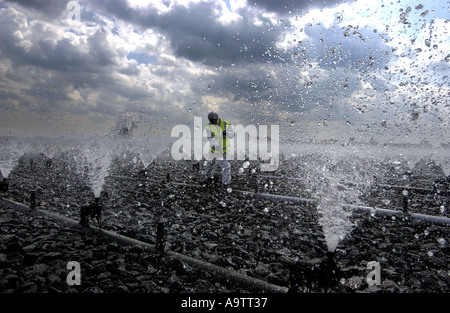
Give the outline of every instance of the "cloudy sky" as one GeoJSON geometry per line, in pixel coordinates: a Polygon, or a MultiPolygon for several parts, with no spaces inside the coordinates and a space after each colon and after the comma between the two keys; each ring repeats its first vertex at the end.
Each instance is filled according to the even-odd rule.
{"type": "Polygon", "coordinates": [[[0,135],[36,136],[77,136],[103,135],[113,128],[120,116],[129,116],[147,136],[170,136],[170,130],[177,124],[191,125],[195,116],[206,118],[207,112],[213,110],[233,124],[279,125],[283,138],[293,138],[305,141],[331,139],[347,140],[351,137],[367,141],[372,137],[381,142],[419,142],[425,138],[435,143],[450,142],[450,89],[449,85],[450,39],[450,5],[447,0],[423,1],[389,1],[229,0],[165,0],[161,1],[113,0],[68,1],[54,0],[30,1],[0,1],[0,135]]]}

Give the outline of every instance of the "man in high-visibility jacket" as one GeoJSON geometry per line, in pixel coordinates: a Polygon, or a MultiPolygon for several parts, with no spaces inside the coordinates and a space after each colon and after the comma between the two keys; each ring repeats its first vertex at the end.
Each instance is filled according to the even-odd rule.
{"type": "MultiPolygon", "coordinates": [[[[208,117],[209,123],[204,126],[208,134],[208,138],[210,139],[213,144],[209,147],[211,152],[216,154],[220,154],[224,157],[220,161],[220,165],[222,173],[222,184],[226,186],[231,183],[231,166],[230,162],[226,158],[226,154],[230,149],[230,142],[229,138],[231,138],[233,134],[233,131],[230,123],[224,120],[219,118],[217,113],[213,112],[209,112],[208,117]]],[[[207,182],[211,181],[213,168],[216,160],[216,156],[211,160],[207,160],[206,163],[205,174],[207,182]]]]}

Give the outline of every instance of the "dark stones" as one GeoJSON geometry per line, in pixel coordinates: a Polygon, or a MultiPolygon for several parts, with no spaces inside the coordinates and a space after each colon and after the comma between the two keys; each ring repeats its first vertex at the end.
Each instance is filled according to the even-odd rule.
{"type": "Polygon", "coordinates": [[[9,267],[10,263],[7,259],[7,258],[6,254],[0,253],[0,269],[7,268],[9,267]]]}
{"type": "MultiPolygon", "coordinates": [[[[233,269],[278,285],[289,286],[289,262],[300,259],[312,262],[326,253],[326,244],[315,208],[284,202],[279,203],[238,194],[233,191],[252,187],[247,180],[234,179],[231,193],[166,184],[167,169],[175,169],[162,159],[146,168],[145,181],[119,179],[111,176],[139,177],[132,174],[132,167],[113,166],[104,186],[109,196],[103,202],[102,220],[104,228],[156,245],[158,241],[157,220],[162,219],[166,221],[162,238],[164,247],[219,266],[233,269]],[[164,184],[155,184],[156,179],[164,179],[164,184]]],[[[96,232],[83,234],[38,216],[31,216],[3,209],[0,213],[0,262],[1,292],[85,292],[89,293],[112,292],[208,292],[241,290],[230,281],[221,281],[209,273],[202,272],[166,255],[145,250],[139,245],[124,247],[115,242],[109,242],[96,232]],[[78,261],[81,266],[81,286],[67,286],[67,261],[78,261]]],[[[332,288],[332,292],[450,292],[448,271],[449,231],[446,227],[430,225],[421,221],[387,217],[371,216],[355,212],[352,217],[357,225],[353,231],[339,243],[335,258],[344,279],[332,288]],[[367,266],[368,261],[380,261],[382,282],[381,286],[368,286],[365,279],[368,273],[367,266]]],[[[92,197],[87,181],[71,172],[61,171],[62,165],[55,162],[48,168],[34,179],[47,188],[38,194],[40,203],[59,214],[78,219],[80,206],[92,197]],[[70,191],[65,190],[67,185],[72,186],[70,191]]],[[[272,192],[295,196],[311,196],[299,187],[301,182],[291,183],[277,181],[262,181],[259,186],[260,192],[272,192]]],[[[30,189],[25,171],[17,168],[10,190],[17,190],[16,201],[27,202],[30,189]]],[[[175,174],[170,174],[171,180],[196,183],[197,176],[186,167],[178,166],[175,174]]],[[[409,210],[419,210],[420,206],[413,202],[409,210]]],[[[39,170],[36,160],[34,169],[39,170]]]]}
{"type": "Polygon", "coordinates": [[[17,291],[21,293],[36,293],[38,290],[38,286],[33,282],[27,282],[25,283],[20,285],[17,291]]]}
{"type": "Polygon", "coordinates": [[[22,251],[23,246],[22,245],[20,242],[16,241],[11,241],[7,246],[5,250],[6,253],[18,252],[22,251]]]}
{"type": "Polygon", "coordinates": [[[129,293],[129,290],[127,286],[120,285],[120,286],[115,287],[112,292],[115,293],[129,293]]]}
{"type": "Polygon", "coordinates": [[[4,278],[0,280],[0,290],[15,289],[18,287],[18,283],[19,279],[18,275],[14,274],[9,274],[4,277],[4,278]]]}
{"type": "Polygon", "coordinates": [[[33,253],[26,253],[24,256],[24,265],[27,266],[33,265],[38,259],[39,258],[39,254],[33,253]]]}
{"type": "Polygon", "coordinates": [[[43,263],[47,263],[47,262],[55,260],[59,260],[63,259],[63,253],[59,252],[49,252],[40,256],[39,261],[39,262],[43,263]]]}

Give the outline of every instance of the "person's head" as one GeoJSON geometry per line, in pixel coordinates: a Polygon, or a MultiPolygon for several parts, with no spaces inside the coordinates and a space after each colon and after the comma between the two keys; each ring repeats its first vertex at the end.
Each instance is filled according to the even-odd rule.
{"type": "Polygon", "coordinates": [[[217,124],[218,122],[218,114],[214,112],[210,112],[208,115],[208,120],[209,120],[211,124],[217,124]]]}

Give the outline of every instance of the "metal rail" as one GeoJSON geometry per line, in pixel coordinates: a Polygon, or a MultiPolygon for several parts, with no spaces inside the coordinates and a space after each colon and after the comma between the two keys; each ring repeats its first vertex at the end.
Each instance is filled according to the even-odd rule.
{"type": "MultiPolygon", "coordinates": [[[[368,184],[352,182],[346,182],[350,184],[357,185],[370,186],[375,188],[379,187],[393,189],[409,190],[413,190],[423,192],[434,192],[434,190],[429,188],[425,188],[409,186],[404,186],[384,184],[376,184],[372,185],[368,184]]],[[[267,175],[255,175],[253,176],[271,179],[287,180],[300,181],[304,181],[304,179],[296,177],[281,176],[267,175]]],[[[142,178],[136,177],[132,177],[117,175],[109,175],[108,177],[124,179],[129,180],[138,180],[142,178]]],[[[248,175],[244,174],[238,174],[238,176],[243,176],[248,177],[248,175]]]]}
{"type": "MultiPolygon", "coordinates": [[[[398,216],[404,218],[408,218],[424,220],[432,223],[446,226],[450,226],[450,218],[440,216],[436,216],[417,213],[406,213],[402,211],[386,209],[381,208],[364,206],[347,204],[341,203],[335,203],[341,206],[345,209],[358,210],[373,213],[377,216],[398,216]]],[[[236,191],[245,195],[252,195],[261,198],[277,201],[284,201],[296,203],[300,203],[310,205],[317,205],[320,201],[316,199],[309,199],[278,195],[261,193],[256,193],[245,191],[240,191],[236,191]]]]}
{"type": "MultiPolygon", "coordinates": [[[[341,203],[335,203],[346,209],[364,211],[373,213],[377,216],[398,216],[404,218],[409,218],[418,219],[446,226],[450,226],[450,218],[440,216],[436,216],[417,213],[407,213],[402,211],[357,205],[341,203]]],[[[243,195],[266,199],[274,201],[284,201],[301,204],[312,205],[317,205],[320,201],[316,199],[301,198],[297,197],[255,192],[239,190],[234,190],[231,192],[236,192],[243,195]]],[[[188,187],[202,188],[202,186],[197,184],[187,184],[182,182],[166,181],[171,184],[188,187]]],[[[139,178],[135,178],[120,176],[109,176],[111,177],[137,180],[139,178]]]]}
{"type": "MultiPolygon", "coordinates": [[[[196,268],[207,271],[218,277],[225,278],[236,282],[244,286],[264,292],[279,293],[287,293],[289,288],[269,283],[265,281],[242,274],[235,270],[218,266],[192,257],[169,250],[165,250],[163,253],[186,263],[196,268]]],[[[77,221],[40,208],[32,209],[28,206],[9,199],[0,198],[0,204],[13,209],[17,209],[25,213],[45,216],[63,225],[82,231],[88,232],[92,232],[94,231],[82,226],[77,221]]],[[[99,228],[95,228],[108,239],[123,245],[137,245],[149,250],[150,251],[158,251],[154,245],[144,242],[107,230],[99,228]]]]}
{"type": "MultiPolygon", "coordinates": [[[[431,188],[427,188],[410,186],[405,186],[386,184],[372,184],[374,185],[369,184],[353,182],[343,182],[346,183],[350,183],[348,184],[367,186],[375,188],[379,187],[384,188],[391,189],[412,190],[422,192],[426,192],[430,193],[435,192],[435,190],[431,188]]],[[[263,178],[271,179],[286,180],[299,181],[303,181],[305,180],[299,177],[280,176],[270,175],[263,175],[257,174],[259,175],[255,175],[255,176],[263,178]]],[[[248,176],[248,174],[236,174],[239,176],[248,176]]],[[[440,190],[444,192],[446,191],[444,190],[440,190]]]]}
{"type": "MultiPolygon", "coordinates": [[[[340,203],[335,203],[346,209],[357,210],[369,212],[379,216],[397,216],[405,218],[409,218],[418,219],[446,226],[450,226],[450,218],[439,216],[435,216],[417,213],[406,213],[401,211],[364,206],[348,204],[340,203]]],[[[261,198],[278,201],[284,201],[296,203],[301,203],[309,205],[317,205],[320,201],[316,199],[309,199],[286,196],[276,195],[272,194],[256,193],[245,191],[240,191],[236,191],[245,195],[252,195],[261,198]]]]}

